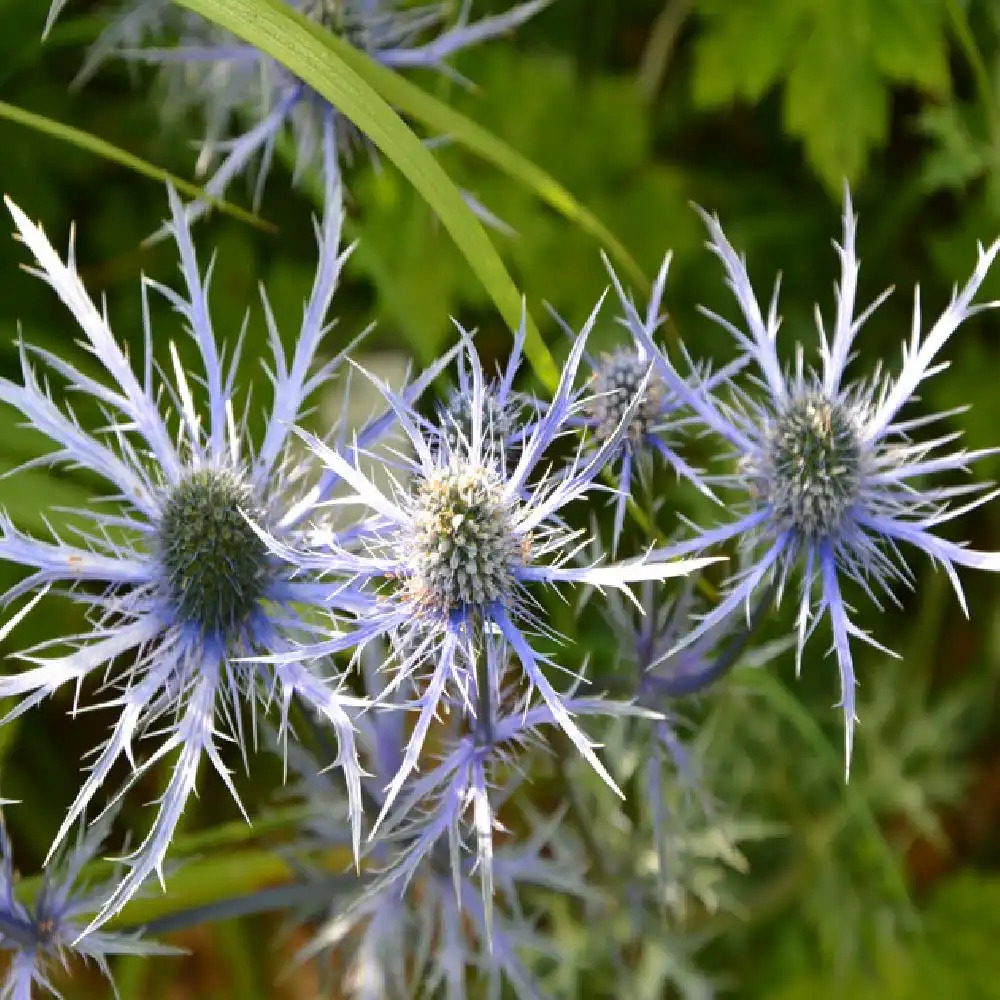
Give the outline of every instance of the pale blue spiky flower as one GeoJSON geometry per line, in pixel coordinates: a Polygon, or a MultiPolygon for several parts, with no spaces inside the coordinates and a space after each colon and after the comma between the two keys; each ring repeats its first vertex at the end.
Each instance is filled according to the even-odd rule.
{"type": "Polygon", "coordinates": [[[356,625],[338,624],[329,639],[291,651],[287,657],[315,658],[357,650],[378,637],[389,640],[393,680],[388,692],[419,682],[413,698],[418,717],[373,829],[374,834],[419,762],[424,741],[439,710],[447,704],[468,720],[485,721],[482,705],[495,703],[501,686],[496,667],[511,658],[519,662],[521,682],[539,695],[554,721],[613,789],[615,785],[546,670],[558,666],[534,641],[555,639],[537,595],[540,589],[568,584],[623,589],[636,582],[684,576],[706,565],[706,560],[639,559],[579,566],[574,559],[587,542],[586,533],[568,528],[563,515],[572,504],[587,497],[632,413],[626,409],[620,429],[593,452],[578,449],[557,474],[543,458],[554,441],[570,431],[569,421],[581,405],[573,388],[585,343],[601,307],[599,302],[573,346],[553,398],[537,416],[514,464],[506,460],[506,438],[485,422],[485,379],[477,353],[466,338],[472,424],[468,435],[445,435],[379,382],[414,453],[387,487],[379,487],[366,472],[363,453],[337,453],[307,433],[302,435],[322,461],[349,487],[336,503],[355,507],[359,526],[346,545],[334,530],[317,530],[310,548],[291,551],[277,539],[267,539],[271,551],[304,569],[341,581],[330,597],[331,608],[357,616],[356,625]],[[483,646],[495,639],[503,644],[506,655],[487,656],[483,646]]]}
{"type": "Polygon", "coordinates": [[[93,962],[111,984],[117,996],[108,961],[109,957],[120,955],[148,956],[178,954],[176,949],[143,940],[139,933],[85,930],[89,918],[101,909],[115,889],[115,877],[89,887],[83,875],[84,868],[94,857],[108,832],[108,821],[95,823],[85,836],[81,833],[72,849],[46,864],[40,887],[30,900],[23,899],[17,885],[11,847],[5,825],[0,818],[0,952],[8,954],[9,965],[0,986],[0,1000],[30,1000],[41,991],[61,997],[51,979],[53,969],[67,969],[72,958],[93,962]]]}
{"type": "Polygon", "coordinates": [[[526,839],[502,844],[491,858],[491,872],[500,906],[484,903],[473,858],[463,854],[456,874],[446,835],[439,838],[407,868],[405,879],[383,879],[339,908],[319,927],[305,955],[332,954],[337,967],[349,970],[338,989],[355,1000],[408,1000],[425,995],[442,995],[451,1000],[464,1000],[473,981],[486,982],[489,997],[498,997],[510,991],[521,1000],[543,1000],[545,994],[521,957],[521,952],[548,952],[544,934],[534,927],[521,898],[525,891],[545,890],[565,896],[583,896],[587,893],[578,862],[567,856],[565,849],[553,851],[557,822],[541,823],[526,839]]]}
{"type": "Polygon", "coordinates": [[[669,596],[644,584],[638,609],[614,594],[608,596],[607,609],[620,661],[614,680],[632,684],[636,706],[656,713],[656,717],[623,717],[616,733],[608,739],[609,755],[624,772],[622,780],[634,779],[642,788],[641,804],[635,811],[637,821],[648,820],[655,849],[658,892],[665,900],[675,894],[676,885],[688,877],[681,855],[691,839],[689,826],[714,822],[727,807],[715,801],[715,791],[705,780],[717,765],[719,735],[711,736],[712,712],[698,711],[698,724],[693,713],[698,702],[707,704],[718,684],[734,669],[759,669],[792,646],[792,638],[750,645],[770,603],[765,592],[748,622],[741,608],[690,643],[683,642],[707,603],[690,580],[677,593],[669,596]]]}
{"type": "MultiPolygon", "coordinates": [[[[727,445],[737,470],[727,477],[732,505],[742,504],[741,516],[663,550],[662,555],[682,555],[736,539],[746,560],[719,602],[683,640],[693,643],[746,602],[769,580],[779,600],[793,568],[802,569],[797,626],[797,667],[806,641],[826,612],[829,617],[840,676],[848,772],[855,724],[855,680],[850,638],[878,644],[852,621],[841,583],[851,579],[877,604],[880,593],[894,600],[893,583],[913,584],[902,548],[912,545],[944,568],[965,611],[957,566],[1000,571],[1000,554],[977,551],[938,536],[936,529],[996,495],[984,484],[933,483],[934,477],[968,471],[969,464],[995,451],[951,450],[957,433],[922,439],[916,433],[961,411],[904,416],[923,382],[948,367],[938,356],[959,325],[997,302],[972,303],[1000,248],[1000,239],[979,252],[973,275],[924,334],[919,289],[915,296],[911,333],[899,372],[894,378],[877,369],[868,379],[846,380],[857,335],[889,292],[856,314],[859,263],[856,253],[856,218],[846,189],[842,241],[835,245],[841,265],[832,333],[828,334],[817,309],[820,367],[806,367],[800,346],[793,367],[783,367],[777,352],[778,284],[765,316],[753,291],[744,260],[728,242],[717,219],[702,212],[710,237],[709,247],[722,262],[745,323],[744,329],[705,309],[705,314],[726,329],[754,364],[759,375],[747,389],[730,381],[728,395],[689,386],[662,352],[654,354],[660,377],[687,402],[702,424],[727,445]]],[[[631,329],[652,348],[647,322],[633,309],[628,313],[631,329]]]]}
{"type": "MultiPolygon", "coordinates": [[[[91,51],[82,74],[88,75],[99,62],[112,55],[161,67],[164,88],[163,110],[182,121],[192,110],[201,114],[205,129],[199,161],[199,173],[211,172],[204,189],[213,198],[221,197],[234,177],[255,173],[255,204],[259,201],[279,139],[287,132],[295,149],[295,178],[307,177],[316,167],[321,169],[328,185],[361,137],[352,124],[325,98],[280,63],[225,30],[167,0],[131,0],[91,51]]],[[[431,0],[414,4],[391,0],[284,0],[293,10],[342,38],[380,64],[393,70],[426,69],[455,76],[447,62],[456,53],[513,31],[552,1],[528,0],[503,13],[471,20],[471,0],[462,0],[457,19],[451,19],[452,3],[431,0]]],[[[203,199],[188,208],[192,216],[203,213],[211,202],[203,199]]],[[[50,25],[64,3],[57,0],[50,13],[50,25]]]]}
{"type": "Polygon", "coordinates": [[[51,589],[64,591],[88,609],[89,632],[53,640],[20,656],[30,667],[0,678],[0,697],[17,699],[7,720],[28,710],[64,687],[75,687],[74,712],[87,678],[95,678],[116,716],[110,736],[89,764],[89,774],[54,841],[54,851],[123,757],[133,768],[127,788],[162,759],[174,762],[149,833],[127,860],[129,870],[98,915],[103,920],[118,911],[153,871],[160,875],[170,840],[205,757],[240,803],[217,741],[234,738],[245,752],[242,705],[277,700],[286,726],[291,699],[298,699],[331,726],[339,744],[336,759],[350,792],[356,847],[361,823],[360,778],[352,716],[361,702],[342,691],[337,677],[326,681],[295,660],[267,666],[249,661],[255,653],[281,651],[310,627],[304,616],[314,592],[266,549],[254,531],[260,525],[281,538],[292,537],[303,492],[320,501],[336,484],[329,474],[316,483],[308,481],[290,429],[309,399],[327,380],[340,357],[314,369],[315,356],[328,326],[326,316],[346,253],[341,251],[339,193],[330,191],[329,210],[318,230],[319,264],[293,353],[287,354],[265,296],[263,302],[271,353],[272,406],[261,441],[254,444],[234,414],[233,388],[240,343],[227,355],[218,345],[208,306],[210,272],[202,277],[181,204],[171,189],[172,232],[179,255],[184,292],[142,279],[145,357],[137,371],[113,335],[106,313],[91,301],[78,275],[72,248],[64,262],[41,231],[8,199],[17,229],[38,263],[32,271],[50,285],[75,318],[99,376],[32,345],[20,344],[23,384],[0,378],[0,398],[55,446],[32,464],[81,468],[105,481],[108,493],[51,539],[33,538],[0,512],[0,559],[27,568],[31,574],[3,597],[6,604],[37,591],[5,628],[5,632],[51,589]],[[151,289],[166,298],[197,348],[203,371],[198,377],[187,374],[172,341],[173,380],[154,361],[148,294],[151,289]],[[67,394],[96,407],[103,414],[92,432],[51,392],[50,379],[65,383],[67,394]],[[143,759],[137,755],[146,740],[157,741],[143,759]]]}
{"type": "Polygon", "coordinates": [[[455,448],[461,439],[469,440],[472,430],[474,404],[481,408],[483,426],[488,427],[497,447],[503,442],[504,456],[509,466],[517,461],[522,444],[530,432],[543,404],[529,394],[514,387],[523,356],[525,331],[523,324],[515,333],[513,344],[505,365],[493,378],[484,381],[478,403],[464,353],[459,353],[456,363],[456,384],[448,391],[445,401],[439,408],[439,429],[455,448]]]}
{"type": "MultiPolygon", "coordinates": [[[[496,870],[497,858],[517,845],[499,816],[530,776],[531,761],[547,749],[546,733],[561,724],[549,704],[521,685],[520,667],[508,642],[501,636],[488,634],[483,638],[481,679],[497,678],[498,691],[475,690],[475,718],[461,718],[459,712],[449,712],[443,730],[435,734],[433,753],[424,753],[419,776],[410,776],[381,826],[376,844],[388,841],[398,848],[371,892],[382,892],[397,882],[404,886],[428,864],[440,871],[451,871],[457,899],[462,897],[461,883],[477,881],[486,942],[491,941],[494,924],[494,897],[504,895],[496,870]]],[[[663,716],[626,700],[579,693],[583,678],[568,691],[561,693],[561,709],[572,718],[621,716],[660,720],[663,716]]],[[[391,788],[391,780],[405,756],[405,742],[397,739],[393,768],[382,786],[391,788]]],[[[385,811],[384,792],[378,801],[385,811]]]]}
{"type": "MultiPolygon", "coordinates": [[[[334,992],[360,1000],[405,1000],[438,993],[452,1000],[464,1000],[473,981],[486,982],[491,996],[498,995],[503,983],[521,1000],[539,1000],[544,994],[518,953],[545,949],[545,941],[526,911],[522,897],[526,889],[586,897],[580,855],[559,836],[560,814],[545,819],[525,810],[529,833],[515,837],[500,824],[493,811],[496,804],[509,804],[521,782],[516,760],[538,741],[537,730],[553,721],[545,705],[529,707],[517,698],[508,705],[490,705],[490,733],[481,725],[463,734],[453,712],[449,719],[449,736],[419,779],[409,781],[395,811],[399,826],[391,816],[365,854],[365,879],[352,890],[325,900],[311,912],[318,925],[299,957],[328,958],[334,992]],[[514,779],[494,788],[499,771],[510,762],[514,779]]],[[[363,782],[366,797],[378,809],[408,747],[404,712],[375,710],[359,721],[360,745],[369,772],[363,782]]],[[[310,845],[321,848],[342,844],[348,809],[341,784],[319,769],[314,758],[300,747],[291,749],[288,762],[301,775],[300,790],[315,816],[308,823],[310,845]]],[[[386,649],[375,642],[361,656],[367,696],[374,702],[380,702],[390,681],[381,667],[386,649]]],[[[578,713],[607,711],[607,706],[568,698],[569,709],[578,713]]]]}
{"type": "MultiPolygon", "coordinates": [[[[599,447],[608,436],[616,433],[623,413],[636,401],[625,433],[620,435],[618,447],[608,457],[608,465],[617,483],[614,499],[612,547],[617,550],[624,523],[626,507],[635,483],[649,477],[653,458],[658,458],[708,496],[712,494],[701,471],[691,466],[677,449],[677,436],[693,421],[682,400],[666,383],[653,364],[652,353],[661,353],[662,347],[650,347],[651,339],[667,319],[663,303],[670,258],[669,253],[650,291],[642,326],[649,338],[641,338],[631,331],[631,316],[639,315],[633,302],[616,281],[614,286],[622,313],[615,318],[629,336],[629,340],[595,356],[585,354],[585,361],[591,372],[586,400],[576,422],[590,432],[595,447],[599,447]]],[[[705,366],[698,366],[697,379],[710,386],[720,385],[746,363],[741,359],[712,375],[705,366]]],[[[610,263],[605,256],[606,267],[613,273],[610,263]]]]}

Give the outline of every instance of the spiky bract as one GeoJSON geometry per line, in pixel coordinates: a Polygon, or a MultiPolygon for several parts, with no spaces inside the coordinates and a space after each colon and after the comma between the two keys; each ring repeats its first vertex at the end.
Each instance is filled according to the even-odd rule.
{"type": "MultiPolygon", "coordinates": [[[[566,695],[553,686],[544,669],[551,662],[532,642],[550,633],[531,594],[532,587],[570,583],[619,588],[641,580],[660,580],[690,572],[704,563],[638,560],[608,565],[571,565],[580,545],[579,533],[567,528],[561,512],[594,489],[594,479],[627,430],[635,408],[624,411],[620,425],[595,451],[578,455],[562,474],[538,473],[549,445],[569,430],[581,406],[573,385],[586,340],[598,313],[596,308],[574,345],[554,398],[523,431],[523,444],[513,469],[499,458],[496,432],[484,424],[486,383],[477,354],[468,339],[465,344],[473,418],[470,434],[454,444],[382,385],[415,454],[404,482],[395,481],[391,493],[379,489],[358,464],[306,435],[316,454],[349,485],[363,516],[364,552],[343,542],[331,531],[310,550],[285,556],[296,563],[345,581],[331,596],[331,606],[358,619],[330,639],[287,654],[308,659],[358,648],[379,636],[387,638],[391,654],[385,667],[396,670],[391,688],[410,688],[419,715],[374,826],[377,830],[418,761],[426,736],[442,702],[469,720],[470,731],[489,734],[489,718],[500,688],[495,664],[517,661],[523,683],[539,694],[554,723],[561,727],[588,761],[606,778],[607,772],[567,708],[566,695]],[[495,656],[488,651],[498,641],[505,651],[495,656]]],[[[273,552],[281,554],[286,549],[275,540],[273,552]]]]}
{"type": "Polygon", "coordinates": [[[73,957],[94,963],[107,979],[111,980],[108,957],[118,955],[143,956],[177,954],[176,949],[145,941],[138,932],[85,931],[87,920],[98,911],[113,890],[113,880],[92,887],[82,883],[82,869],[93,859],[108,831],[108,822],[96,823],[86,836],[81,836],[71,850],[45,867],[40,889],[29,904],[19,897],[11,847],[5,825],[0,818],[0,951],[9,955],[9,964],[0,986],[1,1000],[28,1000],[38,995],[36,988],[58,996],[51,977],[54,969],[65,968],[73,957]]]}

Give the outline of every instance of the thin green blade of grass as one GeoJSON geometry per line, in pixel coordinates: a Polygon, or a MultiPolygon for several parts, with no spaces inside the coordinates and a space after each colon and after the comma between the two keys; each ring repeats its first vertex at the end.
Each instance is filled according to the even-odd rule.
{"type": "Polygon", "coordinates": [[[180,192],[190,197],[209,201],[220,210],[244,222],[269,232],[277,232],[277,227],[256,215],[228,202],[208,196],[200,187],[170,173],[143,159],[88,132],[0,100],[0,119],[22,126],[84,150],[153,180],[171,184],[180,192]]]}

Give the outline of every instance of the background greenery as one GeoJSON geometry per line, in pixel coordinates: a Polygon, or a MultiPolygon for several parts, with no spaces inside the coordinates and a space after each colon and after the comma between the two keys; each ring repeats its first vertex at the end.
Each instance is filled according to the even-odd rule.
{"type": "MultiPolygon", "coordinates": [[[[700,301],[729,310],[716,261],[705,252],[691,200],[719,213],[763,294],[781,270],[785,342],[814,342],[813,302],[831,307],[842,180],[850,180],[860,217],[861,294],[868,301],[889,284],[898,289],[860,338],[861,365],[896,361],[918,281],[930,315],[974,263],[974,244],[1000,232],[1000,6],[988,0],[559,0],[512,40],[472,52],[457,62],[475,90],[427,77],[419,81],[550,172],[615,233],[649,275],[671,247],[676,255],[667,296],[673,325],[696,355],[724,357],[728,345],[694,309],[700,301]]],[[[860,650],[861,724],[851,786],[842,786],[835,668],[822,660],[826,636],[816,637],[799,682],[787,653],[762,670],[738,671],[709,707],[693,706],[696,739],[706,746],[705,784],[727,818],[680,846],[688,866],[687,904],[656,926],[630,927],[627,908],[611,905],[599,936],[587,931],[587,913],[553,904],[547,917],[560,957],[541,970],[555,996],[614,997],[624,981],[609,954],[626,940],[635,996],[703,995],[704,974],[739,997],[1000,997],[994,956],[1000,909],[1000,749],[995,680],[1000,652],[999,583],[967,575],[971,621],[964,620],[943,579],[920,564],[915,588],[882,614],[859,602],[859,619],[903,659],[860,650]],[[919,920],[899,892],[903,884],[918,906],[919,920]]],[[[361,240],[335,304],[343,337],[379,319],[365,351],[429,359],[450,342],[450,315],[478,328],[485,355],[503,358],[510,336],[452,242],[405,180],[385,162],[349,171],[351,230],[361,240]]],[[[171,247],[140,245],[167,212],[160,185],[12,122],[0,121],[0,186],[61,244],[76,222],[80,267],[91,290],[104,291],[117,335],[140,345],[139,270],[166,281],[176,276],[171,247]]],[[[86,44],[101,30],[100,10],[78,2],[44,47],[39,43],[45,4],[0,0],[0,100],[73,124],[185,177],[191,177],[198,122],[162,124],[151,75],[110,64],[82,89],[71,86],[86,44]]],[[[245,369],[255,379],[264,344],[256,285],[264,283],[287,333],[295,330],[315,262],[310,200],[275,167],[260,214],[281,224],[276,234],[221,215],[198,226],[202,258],[218,249],[214,302],[217,329],[234,333],[250,309],[245,369]]],[[[557,358],[566,340],[539,306],[543,300],[577,324],[607,284],[595,242],[505,175],[452,146],[438,151],[446,170],[515,231],[494,238],[557,358]]],[[[275,922],[256,917],[177,935],[191,958],[118,967],[123,996],[158,998],[312,996],[308,970],[274,983],[296,940],[274,937],[275,922]]],[[[31,804],[6,811],[21,869],[34,872],[77,785],[81,756],[104,732],[99,715],[66,725],[61,701],[3,731],[3,793],[31,804]]],[[[951,421],[972,448],[1000,444],[1000,393],[996,392],[1000,320],[990,315],[962,331],[950,345],[951,371],[927,388],[927,408],[973,407],[951,421]]],[[[17,378],[16,338],[72,353],[73,326],[44,284],[17,271],[26,253],[12,241],[0,239],[0,372],[17,378]]],[[[84,503],[95,484],[74,476],[31,471],[0,481],[0,501],[20,526],[41,530],[44,508],[84,503]]],[[[35,455],[39,442],[0,410],[0,471],[35,455]]],[[[234,819],[221,789],[209,782],[184,824],[191,830],[234,819]]],[[[964,535],[980,547],[1000,547],[1000,505],[993,503],[965,522],[964,535]]],[[[278,765],[261,755],[245,788],[251,810],[272,799],[278,765]]],[[[665,479],[660,524],[672,530],[673,508],[711,516],[665,479]]],[[[51,616],[35,614],[14,633],[15,649],[55,633],[51,616]]],[[[581,770],[582,808],[600,816],[608,798],[581,770]]],[[[582,637],[597,659],[610,656],[611,639],[600,626],[582,637]]],[[[153,318],[161,346],[178,331],[163,309],[153,318]]],[[[77,979],[72,997],[105,997],[106,986],[77,979]]],[[[226,876],[207,849],[201,873],[226,876]]],[[[787,633],[788,621],[770,622],[767,640],[787,633]]],[[[477,10],[502,9],[502,0],[478,0],[477,10]]],[[[261,879],[281,878],[282,868],[262,866],[261,879]]],[[[125,818],[140,827],[146,814],[136,806],[125,818]]],[[[615,334],[608,320],[597,335],[609,344],[615,334]]],[[[983,293],[1000,296],[1000,271],[983,293]]],[[[1000,463],[991,459],[979,471],[995,477],[1000,463]]],[[[73,626],[69,604],[58,631],[73,626]]]]}

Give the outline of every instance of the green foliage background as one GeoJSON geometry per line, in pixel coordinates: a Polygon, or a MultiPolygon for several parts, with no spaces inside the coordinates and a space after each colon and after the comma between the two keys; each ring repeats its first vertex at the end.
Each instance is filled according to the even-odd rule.
{"type": "MultiPolygon", "coordinates": [[[[860,338],[861,365],[896,361],[918,281],[930,315],[974,263],[974,244],[1000,232],[1000,6],[986,0],[559,0],[512,40],[469,53],[457,65],[475,89],[426,77],[420,82],[551,173],[604,222],[651,276],[668,248],[676,254],[668,293],[671,327],[697,355],[724,357],[727,346],[695,306],[730,309],[715,260],[706,253],[691,200],[719,213],[763,293],[781,270],[786,343],[814,341],[813,303],[831,308],[842,182],[850,181],[860,218],[861,294],[868,301],[890,284],[898,289],[860,338]]],[[[544,971],[554,996],[619,996],[601,937],[634,939],[635,996],[703,995],[693,962],[738,997],[1000,997],[994,946],[1000,905],[1000,763],[995,680],[1000,652],[1000,590],[995,580],[968,578],[971,621],[964,620],[941,578],[919,565],[917,587],[882,614],[859,604],[859,619],[903,659],[860,652],[862,726],[850,788],[842,783],[835,674],[818,635],[797,682],[787,652],[762,671],[739,671],[712,709],[695,715],[711,762],[709,788],[738,824],[691,846],[693,906],[664,927],[629,929],[624,911],[596,935],[579,912],[552,910],[551,926],[561,958],[544,971]],[[900,881],[909,887],[923,920],[899,897],[900,881]]],[[[361,239],[335,306],[344,338],[378,318],[365,351],[402,353],[426,361],[450,342],[450,315],[479,328],[483,353],[502,358],[510,335],[450,239],[399,172],[360,163],[349,175],[351,231],[361,239]]],[[[141,246],[167,211],[160,185],[17,124],[0,120],[0,186],[60,243],[76,222],[81,269],[92,291],[104,290],[117,335],[140,344],[139,270],[166,281],[175,277],[171,248],[141,246]]],[[[43,4],[0,0],[0,100],[75,125],[185,177],[192,177],[197,122],[163,125],[146,75],[110,65],[83,88],[71,87],[84,47],[101,29],[99,10],[79,3],[42,47],[43,4]]],[[[544,301],[578,324],[607,284],[596,242],[507,176],[447,143],[437,153],[449,174],[514,229],[494,239],[558,358],[565,339],[539,306],[544,301]]],[[[286,329],[295,328],[314,262],[310,199],[276,166],[260,214],[280,226],[273,234],[219,214],[198,228],[202,259],[217,247],[214,305],[217,328],[235,333],[249,308],[246,375],[255,378],[265,342],[256,289],[263,282],[286,329]]],[[[179,937],[191,960],[119,967],[124,996],[214,998],[310,995],[298,979],[271,987],[289,947],[273,943],[274,923],[254,918],[179,937]]],[[[80,756],[103,730],[100,719],[65,724],[60,702],[3,731],[3,793],[31,803],[7,812],[23,868],[34,871],[77,784],[80,756]]],[[[953,339],[949,374],[930,383],[925,405],[937,409],[973,405],[951,422],[973,448],[1000,444],[1000,320],[990,315],[953,339]]],[[[0,372],[17,378],[16,338],[73,353],[73,327],[45,285],[17,270],[26,255],[13,241],[0,239],[0,372]]],[[[42,530],[43,508],[83,503],[95,485],[78,476],[31,471],[0,481],[0,501],[20,526],[42,530]]],[[[0,409],[0,471],[33,456],[39,442],[0,409]]],[[[210,783],[186,822],[192,830],[233,818],[219,789],[210,783]]],[[[978,547],[1000,547],[1000,504],[976,513],[965,532],[978,547]]],[[[269,798],[277,765],[258,760],[249,805],[269,798]]],[[[15,633],[17,648],[50,635],[52,620],[36,614],[15,633]]],[[[161,310],[154,318],[159,350],[177,333],[174,318],[161,310]]],[[[597,627],[581,637],[597,658],[610,655],[609,637],[597,627]]],[[[581,772],[585,809],[607,809],[599,789],[581,772]]],[[[666,501],[694,516],[712,515],[679,492],[666,501]]],[[[765,638],[781,638],[789,623],[778,617],[765,638]]],[[[610,344],[615,332],[608,321],[597,336],[610,344]]],[[[502,0],[480,0],[476,9],[503,8],[502,0]]],[[[985,291],[1000,297],[1000,272],[985,291]]]]}

